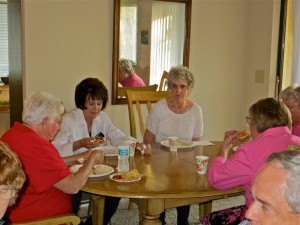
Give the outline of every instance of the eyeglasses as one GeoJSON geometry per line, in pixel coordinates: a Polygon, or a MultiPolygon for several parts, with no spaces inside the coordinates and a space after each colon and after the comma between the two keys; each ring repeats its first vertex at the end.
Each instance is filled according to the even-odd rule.
{"type": "Polygon", "coordinates": [[[176,84],[172,84],[171,89],[176,90],[178,89],[183,90],[187,90],[187,85],[183,84],[179,85],[179,86],[176,84]]]}
{"type": "Polygon", "coordinates": [[[290,110],[299,106],[300,105],[288,106],[287,104],[287,106],[289,109],[290,110]]]}
{"type": "Polygon", "coordinates": [[[12,186],[8,186],[10,187],[4,187],[0,188],[0,198],[6,200],[8,200],[12,198],[16,195],[17,191],[18,190],[14,187],[12,186]]]}
{"type": "Polygon", "coordinates": [[[251,120],[252,119],[248,116],[246,116],[246,120],[249,124],[251,120]]]}

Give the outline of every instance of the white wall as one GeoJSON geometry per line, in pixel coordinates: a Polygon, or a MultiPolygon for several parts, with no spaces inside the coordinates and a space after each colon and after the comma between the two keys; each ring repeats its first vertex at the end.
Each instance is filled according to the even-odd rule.
{"type": "MultiPolygon", "coordinates": [[[[278,13],[279,1],[265,0],[193,0],[192,9],[190,68],[196,76],[196,84],[190,98],[203,107],[205,126],[204,140],[221,140],[226,129],[241,129],[245,127],[245,117],[250,104],[254,103],[257,99],[273,95],[275,70],[277,39],[278,13]],[[259,84],[254,82],[255,70],[265,70],[265,84],[259,84]]],[[[74,88],[79,81],[88,76],[98,77],[103,81],[111,93],[113,18],[113,0],[61,0],[57,1],[47,0],[40,1],[34,0],[23,0],[24,55],[25,81],[25,96],[37,90],[42,90],[50,92],[61,98],[68,109],[74,107],[74,88]]],[[[113,106],[109,104],[105,110],[120,129],[129,134],[129,126],[127,109],[126,105],[113,106]]]]}

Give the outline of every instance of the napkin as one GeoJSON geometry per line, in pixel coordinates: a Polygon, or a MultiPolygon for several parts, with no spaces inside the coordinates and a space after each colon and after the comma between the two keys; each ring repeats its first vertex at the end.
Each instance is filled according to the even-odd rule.
{"type": "Polygon", "coordinates": [[[210,145],[214,145],[214,144],[210,142],[205,140],[200,140],[202,141],[193,141],[193,144],[196,145],[205,146],[210,145]]]}

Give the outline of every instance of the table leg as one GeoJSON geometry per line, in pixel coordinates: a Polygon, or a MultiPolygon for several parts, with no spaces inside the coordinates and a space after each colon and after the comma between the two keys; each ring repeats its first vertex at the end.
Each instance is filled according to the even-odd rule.
{"type": "Polygon", "coordinates": [[[199,203],[199,216],[200,218],[203,217],[203,216],[208,214],[211,213],[212,209],[212,201],[208,201],[208,202],[199,203]]]}
{"type": "Polygon", "coordinates": [[[92,202],[92,215],[93,225],[103,225],[104,208],[105,202],[105,198],[106,197],[97,195],[93,195],[91,196],[92,202]]]}
{"type": "Polygon", "coordinates": [[[140,225],[161,225],[160,216],[160,215],[164,210],[164,199],[138,199],[138,204],[141,216],[140,225]]]}

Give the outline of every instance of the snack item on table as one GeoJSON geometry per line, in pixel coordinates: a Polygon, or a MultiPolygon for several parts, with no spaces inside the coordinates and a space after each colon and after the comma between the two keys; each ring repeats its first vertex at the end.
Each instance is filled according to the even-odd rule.
{"type": "Polygon", "coordinates": [[[110,167],[103,165],[96,165],[92,170],[93,174],[101,174],[108,173],[111,169],[110,167]]]}
{"type": "Polygon", "coordinates": [[[133,181],[139,180],[141,177],[141,176],[137,170],[138,169],[134,169],[127,172],[119,173],[118,173],[112,176],[112,178],[113,180],[126,181],[128,182],[133,181]]]}
{"type": "Polygon", "coordinates": [[[241,130],[243,131],[237,131],[237,133],[239,137],[240,140],[242,140],[250,136],[251,134],[251,133],[245,130],[241,130]]]}
{"type": "Polygon", "coordinates": [[[94,137],[91,141],[90,139],[91,142],[101,143],[105,142],[104,141],[103,137],[94,137]]]}
{"type": "Polygon", "coordinates": [[[192,144],[187,142],[183,140],[178,139],[180,140],[177,140],[177,146],[189,146],[192,144]]]}

